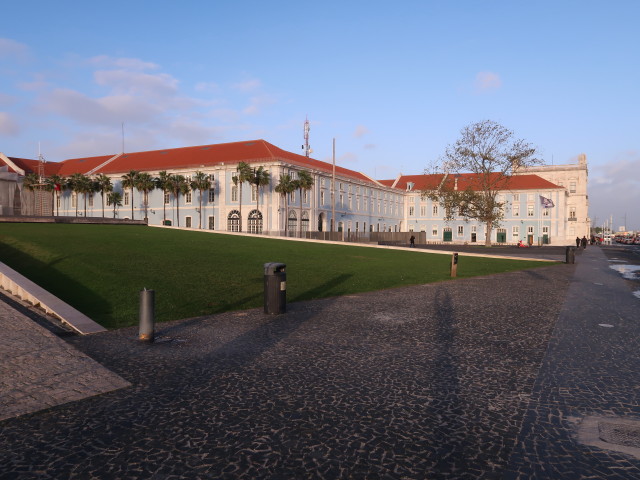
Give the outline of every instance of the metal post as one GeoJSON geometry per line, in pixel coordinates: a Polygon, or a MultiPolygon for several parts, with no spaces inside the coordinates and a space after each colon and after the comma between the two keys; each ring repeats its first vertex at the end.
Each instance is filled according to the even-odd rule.
{"type": "Polygon", "coordinates": [[[145,287],[140,293],[139,318],[139,340],[152,343],[154,340],[155,306],[155,294],[154,290],[147,290],[145,287]]]}
{"type": "Polygon", "coordinates": [[[458,253],[454,253],[452,254],[451,265],[451,277],[454,278],[457,276],[458,253]]]}
{"type": "Polygon", "coordinates": [[[566,262],[564,263],[570,264],[574,264],[575,262],[575,247],[570,246],[566,246],[566,262]]]}

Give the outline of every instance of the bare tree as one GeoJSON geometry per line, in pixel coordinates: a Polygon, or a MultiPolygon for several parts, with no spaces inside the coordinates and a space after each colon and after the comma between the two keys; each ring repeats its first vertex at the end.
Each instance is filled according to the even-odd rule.
{"type": "Polygon", "coordinates": [[[513,138],[513,132],[492,120],[485,120],[467,126],[461,130],[461,136],[453,145],[449,145],[439,163],[441,176],[436,187],[422,191],[422,196],[438,202],[442,205],[445,213],[445,220],[452,220],[457,214],[467,220],[476,220],[486,224],[486,246],[491,246],[491,234],[494,228],[498,227],[504,216],[505,203],[498,200],[498,193],[509,189],[509,184],[513,174],[520,168],[540,164],[540,160],[535,157],[536,149],[523,140],[513,138]]]}

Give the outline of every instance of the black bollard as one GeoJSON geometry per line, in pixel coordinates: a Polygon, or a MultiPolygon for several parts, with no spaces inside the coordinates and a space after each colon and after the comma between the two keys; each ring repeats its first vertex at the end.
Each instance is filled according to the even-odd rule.
{"type": "Polygon", "coordinates": [[[574,264],[575,262],[575,247],[571,246],[567,246],[566,249],[566,259],[565,263],[570,264],[574,264]]]}
{"type": "Polygon", "coordinates": [[[155,298],[155,294],[154,290],[147,290],[146,288],[140,292],[139,321],[139,341],[154,342],[155,307],[154,308],[155,298]]]}

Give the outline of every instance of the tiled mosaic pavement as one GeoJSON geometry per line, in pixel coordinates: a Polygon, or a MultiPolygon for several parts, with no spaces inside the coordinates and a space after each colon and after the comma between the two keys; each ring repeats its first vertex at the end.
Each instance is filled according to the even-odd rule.
{"type": "Polygon", "coordinates": [[[590,294],[587,276],[578,290],[573,276],[597,255],[588,248],[575,265],[561,265],[498,275],[289,305],[287,314],[270,318],[257,309],[161,325],[159,342],[153,345],[138,344],[134,328],[66,340],[133,384],[127,388],[0,423],[0,478],[262,478],[285,479],[312,478],[640,478],[640,459],[579,445],[572,433],[582,415],[614,413],[621,415],[637,414],[637,358],[627,358],[640,332],[627,320],[611,328],[595,327],[582,310],[583,323],[572,325],[566,311],[580,306],[581,292],[590,294]],[[576,338],[567,350],[566,337],[576,338]]]}

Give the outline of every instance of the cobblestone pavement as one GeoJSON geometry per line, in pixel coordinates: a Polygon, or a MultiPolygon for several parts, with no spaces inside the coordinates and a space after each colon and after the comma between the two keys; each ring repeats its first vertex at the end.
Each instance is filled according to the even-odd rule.
{"type": "Polygon", "coordinates": [[[4,301],[0,301],[0,391],[0,421],[12,417],[84,398],[127,386],[130,384],[96,362],[6,303],[6,296],[4,301]]]}
{"type": "MultiPolygon", "coordinates": [[[[640,264],[636,249],[621,247],[589,247],[576,257],[577,268],[539,373],[505,477],[510,479],[555,478],[640,479],[640,457],[614,451],[620,444],[599,442],[604,448],[589,446],[580,441],[579,431],[590,418],[605,418],[619,425],[626,420],[640,420],[640,358],[640,300],[632,295],[640,283],[627,281],[608,266],[613,262],[619,261],[640,264]]],[[[628,443],[640,447],[640,427],[636,426],[632,434],[635,441],[628,443]]],[[[640,448],[634,448],[636,456],[640,455],[640,448]]]]}
{"type": "Polygon", "coordinates": [[[614,328],[597,327],[587,307],[598,286],[618,294],[617,276],[594,282],[588,274],[607,270],[602,252],[589,249],[577,257],[577,265],[564,265],[288,305],[287,314],[271,317],[255,309],[159,325],[159,341],[152,345],[139,344],[135,327],[86,337],[69,337],[67,341],[128,381],[133,386],[0,423],[0,479],[8,478],[367,478],[610,478],[639,478],[640,459],[579,445],[572,433],[582,417],[589,414],[637,415],[637,359],[628,356],[637,345],[638,333],[624,308],[604,303],[601,311],[621,317],[607,320],[614,328]],[[572,308],[578,325],[570,325],[572,308]]]}

